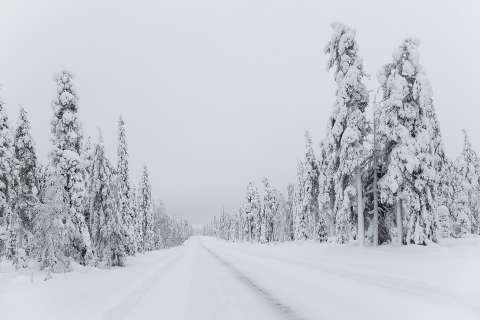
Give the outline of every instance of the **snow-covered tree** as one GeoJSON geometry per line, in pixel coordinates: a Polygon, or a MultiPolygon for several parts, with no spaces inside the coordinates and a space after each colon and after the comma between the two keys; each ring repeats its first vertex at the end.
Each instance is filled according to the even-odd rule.
{"type": "Polygon", "coordinates": [[[287,199],[285,205],[284,212],[285,216],[284,223],[284,232],[286,236],[286,240],[294,240],[294,226],[293,228],[294,222],[294,206],[295,188],[293,184],[289,184],[287,187],[287,199]]]}
{"type": "Polygon", "coordinates": [[[118,143],[117,156],[118,158],[117,169],[119,197],[119,205],[120,215],[123,222],[125,233],[126,247],[127,253],[131,255],[135,253],[137,246],[135,234],[135,228],[134,213],[131,205],[132,203],[130,197],[131,193],[130,186],[129,165],[128,160],[128,150],[126,136],[125,123],[121,117],[118,124],[118,143]]]}
{"type": "Polygon", "coordinates": [[[401,199],[405,212],[403,222],[404,226],[403,243],[426,244],[430,241],[436,241],[436,189],[439,177],[438,170],[438,141],[439,137],[435,123],[431,88],[425,73],[419,62],[418,41],[413,39],[406,39],[394,53],[393,62],[386,65],[378,72],[378,77],[384,97],[378,106],[378,134],[384,155],[385,171],[379,182],[381,201],[388,204],[392,205],[401,199]]]}
{"type": "Polygon", "coordinates": [[[467,233],[480,234],[480,159],[472,147],[466,131],[463,131],[464,137],[464,143],[462,151],[456,162],[457,169],[464,185],[465,198],[468,209],[466,212],[469,222],[470,228],[467,233]]]}
{"type": "Polygon", "coordinates": [[[305,143],[306,149],[304,162],[303,177],[304,181],[303,185],[304,191],[304,196],[303,198],[306,218],[308,226],[307,231],[310,238],[315,239],[326,238],[325,232],[327,227],[325,219],[320,219],[319,212],[319,195],[320,191],[319,184],[319,164],[314,154],[311,138],[307,130],[305,134],[305,143]]]}
{"type": "Polygon", "coordinates": [[[248,239],[248,230],[245,212],[245,210],[243,206],[240,206],[239,210],[238,208],[238,239],[239,241],[243,241],[248,239]]]}
{"type": "Polygon", "coordinates": [[[139,190],[139,195],[140,199],[139,206],[139,213],[142,218],[142,247],[144,251],[148,251],[154,249],[154,242],[153,219],[153,207],[151,190],[151,186],[149,178],[148,171],[146,166],[144,166],[141,179],[139,190]]]}
{"type": "Polygon", "coordinates": [[[250,182],[247,187],[246,196],[246,201],[244,209],[245,223],[245,233],[248,240],[253,241],[258,241],[260,237],[260,218],[261,206],[258,191],[254,184],[250,182]]]}
{"type": "Polygon", "coordinates": [[[277,192],[271,185],[267,177],[263,179],[264,191],[263,206],[261,224],[261,234],[260,241],[263,243],[270,242],[274,240],[274,222],[277,217],[279,208],[279,200],[277,196],[277,192]]]}
{"type": "Polygon", "coordinates": [[[222,211],[219,217],[218,221],[217,230],[220,238],[228,241],[229,240],[229,234],[228,234],[230,227],[230,216],[226,213],[224,209],[222,209],[222,211]]]}
{"type": "Polygon", "coordinates": [[[57,86],[57,94],[56,98],[53,102],[53,110],[54,114],[51,125],[53,149],[50,156],[53,164],[58,172],[64,177],[65,201],[69,207],[69,214],[67,218],[71,221],[69,233],[71,244],[71,254],[82,264],[90,264],[94,258],[91,245],[91,241],[84,215],[85,195],[86,193],[84,179],[84,168],[80,154],[81,150],[82,132],[80,123],[78,117],[78,99],[73,86],[73,77],[71,73],[67,71],[62,71],[55,79],[57,86]]]}
{"type": "Polygon", "coordinates": [[[164,241],[162,231],[162,223],[164,223],[165,211],[165,209],[162,201],[156,201],[154,202],[153,211],[153,220],[154,228],[153,226],[154,236],[154,247],[155,249],[159,249],[163,247],[164,245],[164,241]]]}
{"type": "Polygon", "coordinates": [[[0,100],[0,256],[5,254],[8,258],[13,260],[18,257],[18,231],[20,227],[20,220],[16,211],[11,209],[15,203],[15,196],[14,187],[16,184],[16,169],[13,152],[12,139],[4,103],[0,100]]]}
{"type": "MultiPolygon", "coordinates": [[[[83,167],[84,168],[83,173],[84,176],[83,179],[85,186],[85,190],[90,190],[91,176],[91,172],[93,160],[95,149],[90,136],[87,136],[82,145],[82,149],[80,153],[81,158],[83,167]]],[[[89,198],[90,194],[88,191],[83,198],[83,213],[87,227],[90,227],[90,205],[91,199],[89,198]]],[[[88,231],[91,233],[91,230],[88,231]]]]}
{"type": "Polygon", "coordinates": [[[38,201],[38,190],[37,173],[38,171],[35,147],[31,133],[31,127],[25,109],[21,107],[19,115],[18,124],[15,132],[14,141],[14,150],[17,178],[15,180],[15,203],[13,209],[19,217],[19,249],[30,255],[32,240],[33,221],[38,201]]]}
{"type": "Polygon", "coordinates": [[[332,115],[329,121],[327,135],[325,142],[326,153],[328,157],[325,161],[328,165],[326,173],[330,178],[335,195],[332,209],[336,216],[336,235],[338,243],[346,243],[350,238],[354,201],[356,196],[355,181],[355,173],[360,169],[361,165],[368,153],[369,148],[365,141],[369,130],[369,124],[365,114],[365,110],[369,102],[369,95],[364,82],[365,74],[362,60],[358,55],[358,46],[355,36],[355,30],[351,29],[340,23],[332,23],[333,34],[324,51],[328,56],[328,69],[333,69],[335,81],[337,85],[336,96],[332,115]]]}
{"type": "Polygon", "coordinates": [[[239,213],[237,213],[232,216],[231,232],[233,237],[233,241],[237,242],[241,240],[241,222],[240,218],[239,213]]]}
{"type": "Polygon", "coordinates": [[[328,235],[332,236],[335,235],[335,220],[336,216],[334,211],[335,195],[334,185],[332,177],[328,172],[330,155],[326,153],[325,140],[320,143],[319,166],[319,218],[327,222],[328,235]]]}
{"type": "Polygon", "coordinates": [[[69,214],[69,207],[65,200],[64,177],[53,171],[49,171],[46,175],[46,180],[44,196],[42,197],[42,201],[39,205],[38,211],[33,220],[33,230],[36,255],[41,264],[42,269],[45,269],[48,273],[47,277],[50,277],[51,272],[65,272],[70,270],[70,260],[68,256],[68,246],[70,245],[69,232],[69,228],[68,224],[72,221],[68,218],[69,214]]]}
{"type": "Polygon", "coordinates": [[[91,169],[90,197],[91,201],[90,206],[90,224],[91,236],[99,264],[107,266],[123,266],[125,256],[125,252],[123,234],[123,227],[118,210],[118,194],[116,191],[116,180],[112,168],[105,155],[105,151],[101,135],[95,149],[93,161],[91,169]]]}
{"type": "Polygon", "coordinates": [[[141,195],[135,186],[131,186],[130,191],[130,208],[132,213],[134,229],[134,242],[136,245],[135,252],[143,252],[143,230],[144,216],[143,218],[140,208],[141,200],[141,195]]]}
{"type": "Polygon", "coordinates": [[[462,174],[458,167],[459,161],[447,161],[443,168],[438,190],[438,201],[439,207],[437,211],[439,212],[439,224],[440,232],[444,237],[447,236],[447,229],[449,230],[448,235],[455,237],[462,237],[471,232],[471,209],[469,203],[469,194],[470,186],[468,181],[462,174]],[[444,215],[448,211],[448,216],[444,215]]]}
{"type": "Polygon", "coordinates": [[[295,240],[304,240],[308,238],[308,219],[306,214],[305,201],[304,202],[305,194],[305,189],[304,185],[305,181],[305,173],[304,166],[303,162],[299,161],[297,168],[297,182],[295,186],[294,199],[294,220],[293,218],[294,234],[295,240]]]}

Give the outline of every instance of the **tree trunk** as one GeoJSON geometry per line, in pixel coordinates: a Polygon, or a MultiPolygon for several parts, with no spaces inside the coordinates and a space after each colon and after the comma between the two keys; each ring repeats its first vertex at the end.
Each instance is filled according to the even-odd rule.
{"type": "Polygon", "coordinates": [[[373,169],[374,174],[373,189],[374,197],[373,202],[374,200],[373,219],[373,245],[376,246],[378,245],[378,200],[377,179],[378,179],[377,172],[377,151],[378,153],[376,138],[376,120],[374,115],[374,135],[373,139],[374,139],[373,161],[374,171],[373,169]]]}
{"type": "Polygon", "coordinates": [[[402,245],[403,235],[403,231],[402,212],[402,201],[400,197],[397,199],[396,208],[396,219],[397,227],[398,245],[402,245]]]}
{"type": "Polygon", "coordinates": [[[334,208],[335,200],[335,194],[332,187],[330,187],[329,194],[330,213],[329,216],[329,226],[330,232],[329,236],[333,236],[332,237],[336,235],[335,224],[335,212],[334,208]]]}
{"type": "Polygon", "coordinates": [[[362,184],[361,176],[361,172],[360,169],[357,175],[356,179],[357,195],[357,211],[358,220],[357,237],[359,241],[359,245],[363,247],[364,245],[365,232],[364,231],[364,208],[362,184]]]}

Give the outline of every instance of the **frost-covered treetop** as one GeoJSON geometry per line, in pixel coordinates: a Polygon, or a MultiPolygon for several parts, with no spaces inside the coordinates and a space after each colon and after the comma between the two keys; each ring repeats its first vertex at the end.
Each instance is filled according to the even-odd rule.
{"type": "Polygon", "coordinates": [[[28,149],[32,157],[36,158],[35,153],[35,144],[32,138],[31,133],[31,125],[26,111],[22,106],[20,109],[19,117],[17,122],[17,126],[15,134],[15,152],[23,152],[28,149]]]}
{"type": "Polygon", "coordinates": [[[358,59],[358,45],[355,39],[356,33],[354,29],[350,28],[339,22],[336,22],[331,24],[333,31],[331,39],[327,44],[325,48],[325,53],[329,54],[329,58],[327,64],[327,69],[335,68],[336,80],[337,82],[342,81],[345,76],[348,72],[351,66],[355,64],[358,59]]]}
{"type": "Polygon", "coordinates": [[[55,79],[57,86],[57,95],[52,104],[53,106],[54,116],[51,123],[52,123],[53,143],[59,150],[70,150],[79,153],[80,151],[82,134],[80,125],[77,114],[78,110],[78,99],[74,89],[72,80],[74,76],[68,71],[62,71],[55,79]]]}
{"type": "Polygon", "coordinates": [[[464,143],[462,151],[462,155],[464,155],[466,159],[471,162],[479,161],[479,159],[476,153],[473,149],[469,138],[467,133],[466,130],[462,130],[462,131],[464,138],[464,143]]]}
{"type": "Polygon", "coordinates": [[[28,120],[27,111],[26,112],[25,108],[21,107],[19,113],[19,117],[17,121],[17,132],[19,132],[19,135],[24,136],[25,136],[30,132],[31,128],[30,121],[28,120]]]}
{"type": "Polygon", "coordinates": [[[271,191],[269,190],[271,187],[271,185],[269,179],[266,177],[265,176],[262,180],[262,182],[264,186],[265,190],[271,191]]]}
{"type": "Polygon", "coordinates": [[[403,97],[408,102],[414,100],[422,104],[431,104],[433,93],[430,84],[422,67],[419,63],[419,56],[418,47],[420,43],[417,39],[407,38],[402,43],[393,53],[393,63],[388,64],[379,70],[377,76],[379,81],[383,88],[387,90],[386,94],[390,93],[392,87],[396,87],[398,93],[403,93],[403,97]],[[398,76],[404,78],[404,81],[395,77],[398,76]]]}
{"type": "Polygon", "coordinates": [[[409,76],[413,76],[417,73],[420,68],[419,61],[419,56],[418,47],[420,43],[418,39],[408,38],[403,41],[403,43],[394,51],[393,56],[394,63],[401,65],[402,67],[400,70],[402,75],[409,77],[409,76]]]}
{"type": "Polygon", "coordinates": [[[463,148],[461,153],[457,159],[457,165],[463,176],[467,178],[470,182],[476,185],[480,183],[479,179],[480,177],[480,159],[474,149],[473,149],[467,133],[465,130],[462,130],[464,137],[464,143],[463,148]]]}
{"type": "Polygon", "coordinates": [[[68,71],[65,70],[55,77],[55,80],[57,84],[57,92],[58,96],[55,104],[60,107],[66,107],[73,111],[77,111],[77,101],[78,99],[75,93],[72,80],[74,75],[68,71]]]}
{"type": "Polygon", "coordinates": [[[414,137],[418,134],[418,130],[425,127],[429,130],[430,139],[438,135],[433,130],[438,130],[438,126],[435,113],[433,107],[433,94],[430,84],[422,67],[419,63],[419,56],[418,49],[419,41],[411,38],[406,38],[402,43],[393,53],[393,62],[386,65],[381,68],[377,75],[380,84],[383,91],[384,103],[388,110],[398,110],[394,113],[399,118],[395,121],[392,119],[386,123],[391,126],[385,126],[391,139],[395,140],[399,139],[404,139],[409,135],[414,137]],[[424,126],[418,126],[417,121],[430,122],[424,126]]]}
{"type": "Polygon", "coordinates": [[[249,182],[247,186],[246,199],[248,204],[249,203],[253,203],[259,200],[258,197],[258,191],[256,187],[253,183],[254,182],[249,182]]]}
{"type": "Polygon", "coordinates": [[[333,69],[335,74],[335,80],[338,86],[337,98],[343,98],[346,104],[352,104],[358,107],[363,111],[368,106],[368,94],[362,81],[366,74],[363,69],[363,64],[362,60],[358,55],[359,46],[355,38],[356,34],[355,30],[346,26],[338,22],[331,24],[333,31],[332,37],[325,47],[325,52],[328,56],[327,67],[328,70],[333,69]]]}
{"type": "Polygon", "coordinates": [[[120,180],[121,193],[128,197],[128,193],[130,192],[129,173],[128,156],[128,151],[126,137],[125,123],[121,116],[118,123],[118,140],[119,138],[117,153],[118,161],[117,168],[120,180]]]}
{"type": "Polygon", "coordinates": [[[31,133],[31,127],[26,110],[22,107],[20,110],[17,126],[14,138],[14,151],[17,162],[19,178],[24,185],[31,189],[35,188],[37,164],[37,159],[35,151],[35,145],[31,133]]]}
{"type": "Polygon", "coordinates": [[[305,134],[305,140],[306,156],[307,162],[315,161],[314,151],[313,150],[312,143],[312,139],[308,131],[306,131],[305,134]]]}

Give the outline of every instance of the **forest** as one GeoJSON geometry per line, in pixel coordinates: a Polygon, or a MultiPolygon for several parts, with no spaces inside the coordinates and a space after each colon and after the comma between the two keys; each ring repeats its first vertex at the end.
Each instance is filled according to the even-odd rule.
{"type": "Polygon", "coordinates": [[[340,23],[332,23],[333,33],[325,48],[328,70],[332,72],[336,87],[336,95],[332,113],[326,126],[326,135],[319,143],[316,153],[309,132],[305,133],[305,154],[298,163],[297,182],[288,185],[286,195],[271,185],[268,177],[262,180],[262,195],[253,181],[248,183],[245,197],[238,211],[230,214],[223,211],[204,227],[204,234],[234,241],[250,241],[262,243],[311,239],[322,242],[330,241],[342,244],[355,240],[360,244],[378,245],[388,243],[426,245],[438,242],[439,238],[458,238],[480,233],[480,160],[464,130],[463,151],[453,160],[445,155],[439,123],[435,109],[432,90],[425,71],[420,62],[419,41],[413,38],[406,38],[393,53],[391,62],[384,64],[377,73],[378,84],[377,88],[368,88],[365,83],[368,76],[364,68],[354,30],[340,23]]]}
{"type": "Polygon", "coordinates": [[[84,265],[105,268],[124,265],[126,257],[156,249],[172,247],[182,243],[192,234],[192,228],[186,220],[167,215],[161,202],[153,198],[148,169],[144,166],[138,186],[131,183],[125,121],[120,117],[118,124],[118,139],[116,164],[107,158],[100,129],[96,141],[84,136],[78,113],[78,99],[73,82],[73,75],[68,71],[62,71],[55,78],[56,94],[52,104],[51,137],[52,148],[46,163],[41,163],[38,159],[26,109],[21,107],[16,127],[10,127],[4,104],[0,102],[0,259],[11,261],[17,269],[30,267],[36,263],[51,276],[51,272],[63,272],[71,270],[71,261],[84,265]]]}

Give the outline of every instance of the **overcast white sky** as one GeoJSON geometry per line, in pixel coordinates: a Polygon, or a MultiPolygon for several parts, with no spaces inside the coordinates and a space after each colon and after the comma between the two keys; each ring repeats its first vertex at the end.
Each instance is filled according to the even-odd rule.
{"type": "Polygon", "coordinates": [[[223,204],[228,211],[236,210],[243,200],[247,182],[267,176],[282,190],[295,178],[297,160],[302,156],[304,131],[308,129],[317,144],[324,135],[334,96],[333,77],[325,71],[326,60],[323,49],[330,36],[331,21],[340,21],[355,28],[367,71],[372,74],[371,89],[376,85],[375,73],[381,65],[390,61],[393,49],[408,35],[421,39],[421,62],[426,68],[434,90],[435,103],[448,155],[455,156],[461,149],[461,128],[466,128],[476,149],[480,150],[479,102],[477,97],[480,92],[480,8],[479,1],[420,1],[416,0],[381,1],[183,0],[130,1],[2,0],[0,5],[0,95],[6,103],[12,123],[16,122],[19,103],[25,106],[30,114],[35,139],[41,159],[45,160],[50,147],[49,121],[52,113],[51,102],[55,93],[53,74],[66,67],[76,75],[75,81],[80,100],[80,114],[86,134],[96,135],[96,128],[101,127],[110,156],[115,160],[117,120],[121,114],[126,121],[133,179],[137,180],[143,163],[150,169],[154,195],[164,201],[169,214],[186,216],[195,224],[203,223],[221,210],[223,204]]]}

